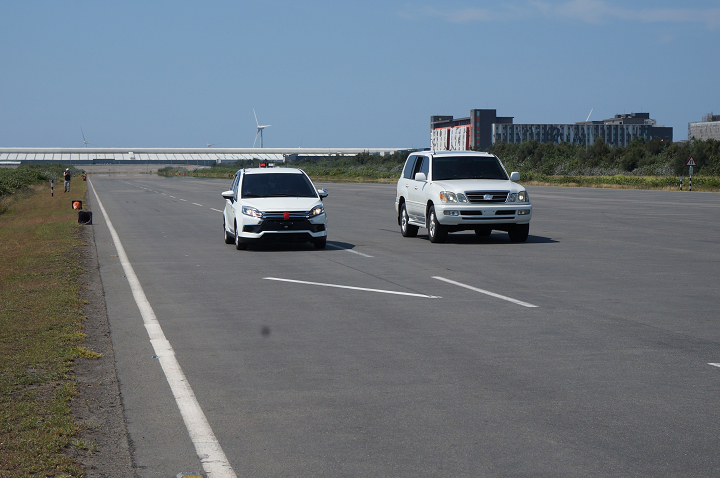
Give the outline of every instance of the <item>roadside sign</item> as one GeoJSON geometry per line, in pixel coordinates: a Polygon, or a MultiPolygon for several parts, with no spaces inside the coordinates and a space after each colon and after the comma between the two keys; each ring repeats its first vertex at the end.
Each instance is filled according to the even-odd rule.
{"type": "Polygon", "coordinates": [[[692,167],[693,166],[697,166],[697,164],[695,162],[693,157],[691,156],[686,163],[686,166],[692,167]]]}

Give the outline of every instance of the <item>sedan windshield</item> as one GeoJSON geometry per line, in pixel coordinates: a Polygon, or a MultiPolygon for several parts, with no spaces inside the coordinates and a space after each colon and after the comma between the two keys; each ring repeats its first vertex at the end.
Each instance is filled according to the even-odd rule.
{"type": "Polygon", "coordinates": [[[441,180],[464,179],[488,179],[507,180],[508,178],[498,159],[491,156],[486,157],[480,156],[437,156],[433,158],[432,177],[434,181],[441,180]]]}
{"type": "Polygon", "coordinates": [[[304,174],[280,173],[265,173],[261,174],[246,174],[243,179],[241,193],[241,197],[246,198],[273,197],[317,197],[317,193],[310,182],[304,174]]]}

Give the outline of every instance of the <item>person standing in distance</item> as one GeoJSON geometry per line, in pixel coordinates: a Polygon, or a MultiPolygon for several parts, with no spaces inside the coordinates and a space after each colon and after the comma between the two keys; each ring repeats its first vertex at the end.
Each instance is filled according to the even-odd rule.
{"type": "Polygon", "coordinates": [[[71,173],[68,167],[64,172],[64,192],[69,192],[70,190],[71,173]]]}

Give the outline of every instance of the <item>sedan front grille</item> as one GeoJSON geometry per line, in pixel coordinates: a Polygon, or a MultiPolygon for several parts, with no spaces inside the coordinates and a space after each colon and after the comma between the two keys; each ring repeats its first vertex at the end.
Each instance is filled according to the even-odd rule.
{"type": "MultiPolygon", "coordinates": [[[[285,212],[263,212],[263,219],[270,220],[285,220],[284,216],[285,212]]],[[[309,212],[307,211],[289,211],[288,213],[289,215],[288,220],[292,220],[307,219],[309,212]]]]}
{"type": "Polygon", "coordinates": [[[465,193],[470,203],[493,203],[506,202],[509,192],[510,191],[466,191],[465,193]]]}

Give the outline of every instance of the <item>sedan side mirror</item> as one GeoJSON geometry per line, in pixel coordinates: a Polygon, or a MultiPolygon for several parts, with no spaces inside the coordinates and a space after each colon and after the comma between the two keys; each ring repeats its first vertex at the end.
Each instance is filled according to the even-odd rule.
{"type": "Polygon", "coordinates": [[[321,200],[321,201],[328,196],[329,193],[328,190],[327,190],[323,188],[319,188],[318,190],[317,188],[317,192],[321,200]]]}
{"type": "Polygon", "coordinates": [[[229,200],[232,204],[234,200],[234,192],[233,190],[229,190],[222,193],[222,197],[228,200],[229,200]]]}
{"type": "Polygon", "coordinates": [[[516,182],[520,180],[520,173],[518,172],[512,172],[510,176],[510,180],[514,182],[516,182]]]}

